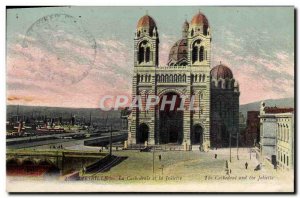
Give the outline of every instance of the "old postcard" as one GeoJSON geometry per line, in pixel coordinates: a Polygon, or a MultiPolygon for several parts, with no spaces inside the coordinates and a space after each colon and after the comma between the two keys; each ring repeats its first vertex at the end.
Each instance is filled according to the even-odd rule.
{"type": "Polygon", "coordinates": [[[294,82],[294,31],[294,7],[203,7],[199,6],[163,7],[139,7],[63,6],[59,7],[6,7],[6,84],[7,88],[6,151],[7,192],[225,192],[294,192],[295,177],[294,82]]]}

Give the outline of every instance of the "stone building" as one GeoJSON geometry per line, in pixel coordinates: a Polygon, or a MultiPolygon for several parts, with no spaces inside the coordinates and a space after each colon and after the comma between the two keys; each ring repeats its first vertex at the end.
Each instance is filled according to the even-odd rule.
{"type": "Polygon", "coordinates": [[[243,142],[245,146],[255,146],[256,144],[256,143],[260,142],[260,121],[259,116],[260,112],[258,111],[248,111],[247,114],[247,125],[243,135],[243,142]]]}
{"type": "Polygon", "coordinates": [[[276,115],[277,119],[277,138],[276,151],[277,155],[276,156],[277,162],[277,166],[279,169],[283,169],[290,170],[294,168],[294,114],[293,112],[290,112],[286,113],[280,113],[276,115]]]}
{"type": "Polygon", "coordinates": [[[289,169],[293,167],[294,157],[294,109],[290,108],[266,107],[263,101],[260,108],[260,143],[260,157],[262,162],[266,160],[270,161],[275,167],[279,167],[285,169],[289,169]]]}
{"type": "Polygon", "coordinates": [[[142,96],[141,103],[145,104],[146,100],[151,96],[158,96],[161,100],[165,96],[169,102],[173,97],[177,95],[175,109],[166,108],[161,110],[162,101],[157,105],[147,110],[143,109],[133,108],[129,119],[128,144],[142,144],[147,141],[148,144],[172,144],[199,145],[209,149],[212,140],[216,140],[217,136],[224,137],[228,143],[228,135],[230,130],[234,131],[238,124],[239,87],[237,83],[233,78],[231,70],[223,64],[221,64],[211,70],[211,45],[212,37],[209,23],[205,15],[199,12],[192,19],[190,23],[184,22],[182,28],[182,37],[170,48],[169,59],[167,65],[159,65],[159,31],[153,18],[148,15],[143,16],[138,22],[135,34],[134,43],[134,72],[132,84],[132,97],[142,96]],[[198,110],[183,109],[178,108],[182,101],[187,107],[192,103],[198,110]],[[217,106],[211,106],[211,99],[217,106]],[[215,119],[221,119],[221,126],[215,119]],[[213,125],[211,122],[211,114],[214,120],[213,125]],[[184,102],[182,97],[186,98],[184,102]],[[213,115],[210,113],[216,111],[213,115]],[[218,127],[214,126],[215,123],[218,127]]]}

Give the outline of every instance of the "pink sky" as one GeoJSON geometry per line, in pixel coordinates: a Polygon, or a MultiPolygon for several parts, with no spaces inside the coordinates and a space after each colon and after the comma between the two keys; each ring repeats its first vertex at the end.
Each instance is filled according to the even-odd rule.
{"type": "MultiPolygon", "coordinates": [[[[52,106],[79,107],[97,107],[102,96],[107,95],[131,95],[131,82],[133,67],[133,51],[129,51],[123,42],[116,40],[97,40],[98,45],[102,47],[98,50],[93,64],[89,64],[93,61],[93,51],[82,41],[80,47],[75,42],[66,42],[54,47],[68,53],[59,54],[51,52],[44,48],[37,45],[33,45],[28,48],[24,48],[19,44],[14,44],[9,46],[7,60],[7,103],[25,105],[52,106]]],[[[290,81],[283,78],[266,78],[257,71],[256,65],[261,65],[268,71],[282,72],[290,75],[294,75],[293,64],[293,60],[286,53],[282,52],[278,53],[276,61],[271,61],[251,56],[246,57],[248,61],[244,61],[245,57],[236,55],[230,50],[216,49],[212,48],[212,64],[215,65],[221,60],[232,69],[234,76],[239,82],[241,94],[240,97],[240,104],[254,102],[259,100],[292,97],[294,88],[290,81]],[[287,92],[281,92],[274,89],[274,83],[287,92]],[[218,53],[214,53],[214,50],[218,50],[218,53]]],[[[160,64],[167,64],[169,50],[176,39],[176,38],[161,34],[162,41],[160,47],[160,64]]]]}

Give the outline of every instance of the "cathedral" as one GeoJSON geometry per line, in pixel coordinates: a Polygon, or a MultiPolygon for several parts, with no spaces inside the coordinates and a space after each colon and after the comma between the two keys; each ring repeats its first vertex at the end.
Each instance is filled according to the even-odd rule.
{"type": "MultiPolygon", "coordinates": [[[[193,104],[197,106],[197,110],[186,109],[182,110],[175,105],[175,109],[171,110],[167,108],[163,110],[160,109],[161,102],[147,110],[142,110],[138,108],[133,108],[129,117],[128,138],[128,144],[144,144],[145,142],[150,145],[168,144],[183,145],[198,145],[204,148],[228,146],[232,137],[237,137],[239,124],[239,84],[234,78],[232,71],[225,65],[221,63],[211,69],[211,45],[212,39],[211,28],[205,15],[200,12],[194,16],[190,22],[184,21],[182,28],[182,37],[171,48],[169,54],[169,59],[166,65],[159,65],[159,31],[153,18],[148,15],[146,15],[139,19],[135,33],[134,44],[134,71],[132,85],[132,97],[140,96],[144,103],[150,95],[154,95],[160,98],[164,96],[170,100],[173,96],[186,96],[185,104],[190,103],[193,95],[193,104]]],[[[181,102],[180,97],[176,97],[176,104],[181,102]]]]}

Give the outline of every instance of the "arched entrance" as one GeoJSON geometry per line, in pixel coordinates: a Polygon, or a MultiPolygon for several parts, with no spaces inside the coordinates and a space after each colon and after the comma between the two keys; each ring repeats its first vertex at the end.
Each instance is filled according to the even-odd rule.
{"type": "Polygon", "coordinates": [[[192,144],[197,144],[202,145],[203,143],[203,129],[201,125],[198,124],[194,126],[193,129],[191,137],[191,140],[192,144]]]}
{"type": "Polygon", "coordinates": [[[145,124],[145,123],[141,123],[143,124],[140,124],[137,132],[137,143],[142,144],[140,143],[145,143],[145,141],[148,141],[149,132],[149,128],[148,125],[145,124]]]}
{"type": "Polygon", "coordinates": [[[181,103],[181,99],[179,95],[177,93],[173,92],[169,92],[161,96],[159,106],[159,135],[160,143],[163,144],[173,143],[178,144],[182,144],[183,138],[183,111],[177,109],[179,108],[181,103]],[[166,97],[166,101],[172,101],[173,96],[176,97],[175,104],[173,109],[171,108],[171,104],[165,104],[163,110],[161,110],[163,97],[166,97]]]}

